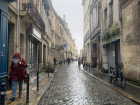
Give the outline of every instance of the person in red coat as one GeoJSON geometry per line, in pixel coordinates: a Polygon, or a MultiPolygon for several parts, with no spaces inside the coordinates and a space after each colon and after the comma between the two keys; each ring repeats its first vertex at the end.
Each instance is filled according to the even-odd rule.
{"type": "Polygon", "coordinates": [[[20,55],[17,51],[17,54],[16,52],[12,60],[10,69],[10,73],[9,77],[11,77],[13,87],[12,85],[12,98],[10,98],[10,100],[15,101],[15,96],[16,92],[17,82],[19,83],[19,98],[22,98],[21,94],[22,92],[22,85],[24,77],[24,73],[23,72],[25,71],[23,71],[25,67],[26,69],[27,65],[24,59],[21,59],[20,55]]]}

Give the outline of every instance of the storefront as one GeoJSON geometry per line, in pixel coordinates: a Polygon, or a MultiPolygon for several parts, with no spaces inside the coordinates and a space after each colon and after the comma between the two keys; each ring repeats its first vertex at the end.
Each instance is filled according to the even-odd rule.
{"type": "Polygon", "coordinates": [[[38,50],[39,52],[38,48],[39,44],[40,43],[42,42],[41,38],[41,34],[37,28],[32,24],[26,31],[26,36],[27,34],[26,39],[27,40],[26,43],[27,41],[26,46],[27,50],[26,51],[26,60],[27,62],[30,66],[28,68],[30,72],[30,78],[32,78],[36,76],[36,73],[38,69],[38,62],[39,64],[38,59],[38,52],[39,54],[38,50]]]}
{"type": "Polygon", "coordinates": [[[118,64],[119,61],[120,63],[120,40],[118,40],[112,43],[107,45],[108,57],[108,63],[109,73],[110,71],[110,66],[115,66],[113,65],[118,64]]]}

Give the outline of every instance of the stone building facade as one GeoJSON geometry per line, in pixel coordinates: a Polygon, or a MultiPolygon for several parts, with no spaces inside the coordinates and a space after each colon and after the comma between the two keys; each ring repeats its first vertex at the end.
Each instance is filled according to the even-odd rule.
{"type": "Polygon", "coordinates": [[[67,57],[71,57],[72,53],[71,52],[73,43],[71,43],[72,37],[70,32],[69,31],[67,23],[65,21],[65,16],[62,18],[60,18],[55,11],[52,4],[51,0],[17,0],[8,4],[8,29],[9,33],[8,38],[9,42],[8,57],[9,55],[8,62],[8,71],[14,54],[16,53],[14,52],[18,52],[21,54],[21,58],[25,59],[26,61],[29,65],[27,69],[30,71],[30,77],[32,78],[35,76],[39,65],[39,71],[43,70],[48,64],[53,64],[53,58],[56,57],[57,61],[66,59],[67,57]],[[63,48],[63,44],[67,44],[67,48],[63,48]],[[29,7],[31,6],[32,8],[29,7]]]}
{"type": "Polygon", "coordinates": [[[124,73],[127,78],[136,79],[134,80],[140,81],[140,49],[140,31],[139,29],[140,25],[140,1],[138,0],[120,0],[121,4],[122,18],[120,18],[120,19],[122,23],[122,32],[121,51],[123,66],[124,66],[123,69],[124,73]]]}
{"type": "Polygon", "coordinates": [[[83,20],[84,18],[83,23],[84,23],[83,30],[84,28],[83,36],[83,40],[84,40],[83,44],[84,56],[82,57],[86,57],[88,62],[90,63],[91,61],[90,57],[91,59],[91,50],[90,45],[91,47],[90,42],[90,15],[89,17],[90,13],[90,4],[91,0],[82,0],[83,10],[83,20]]]}
{"type": "Polygon", "coordinates": [[[90,45],[91,49],[91,67],[95,68],[100,69],[101,61],[101,57],[100,44],[101,46],[100,42],[101,44],[100,40],[101,36],[100,38],[101,34],[101,5],[100,0],[91,0],[90,11],[90,41],[91,45],[90,43],[91,47],[90,45]]]}
{"type": "Polygon", "coordinates": [[[102,71],[105,72],[110,72],[110,66],[113,66],[117,64],[121,61],[120,46],[121,48],[121,23],[119,19],[120,17],[120,9],[119,11],[120,5],[118,4],[120,4],[119,0],[102,0],[101,3],[102,6],[101,11],[101,16],[102,14],[101,21],[101,48],[102,60],[101,58],[102,62],[102,71]]]}

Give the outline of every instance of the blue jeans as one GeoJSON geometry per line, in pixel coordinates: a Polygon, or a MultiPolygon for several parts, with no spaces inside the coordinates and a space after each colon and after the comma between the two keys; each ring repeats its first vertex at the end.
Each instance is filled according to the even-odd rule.
{"type": "Polygon", "coordinates": [[[12,89],[12,97],[15,97],[17,85],[17,82],[19,83],[19,93],[21,96],[22,89],[22,85],[23,81],[16,81],[12,81],[12,86],[13,84],[12,89]]]}
{"type": "Polygon", "coordinates": [[[78,63],[79,68],[81,64],[82,63],[78,63]]]}

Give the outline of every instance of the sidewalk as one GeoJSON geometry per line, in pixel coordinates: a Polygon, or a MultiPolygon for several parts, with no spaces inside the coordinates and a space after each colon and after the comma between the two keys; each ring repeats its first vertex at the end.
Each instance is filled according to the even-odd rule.
{"type": "MultiPolygon", "coordinates": [[[[122,90],[120,91],[124,91],[123,92],[131,95],[133,99],[134,98],[138,98],[136,99],[140,100],[140,96],[139,91],[140,93],[140,87],[138,87],[129,83],[126,83],[126,87],[124,89],[118,88],[122,90]]],[[[108,73],[103,73],[95,69],[91,68],[90,69],[90,74],[95,76],[100,79],[110,84],[110,78],[108,73]]],[[[83,68],[83,65],[81,65],[80,69],[84,70],[85,71],[86,71],[86,67],[83,68]]],[[[89,66],[87,66],[87,71],[89,74],[89,66]]],[[[117,88],[119,87],[114,86],[117,88]]]]}
{"type": "MultiPolygon", "coordinates": [[[[23,84],[22,94],[22,98],[17,97],[19,96],[18,91],[19,93],[18,89],[18,85],[17,88],[15,100],[13,103],[11,100],[9,100],[12,96],[12,90],[8,90],[7,93],[7,97],[5,99],[5,105],[25,105],[26,103],[26,84],[27,83],[23,84]]],[[[34,78],[31,80],[30,79],[29,86],[29,103],[34,97],[38,93],[37,90],[37,78],[36,77],[34,78]]],[[[39,75],[39,88],[40,90],[51,77],[52,77],[53,73],[50,73],[50,77],[48,77],[48,74],[44,72],[40,74],[39,75]]]]}

